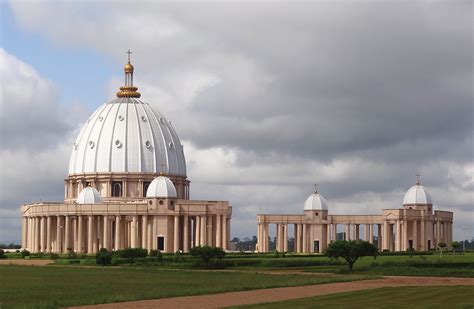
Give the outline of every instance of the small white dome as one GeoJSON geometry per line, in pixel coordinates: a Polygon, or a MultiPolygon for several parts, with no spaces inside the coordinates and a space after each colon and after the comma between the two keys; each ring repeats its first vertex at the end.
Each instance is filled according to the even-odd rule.
{"type": "Polygon", "coordinates": [[[90,204],[101,203],[102,199],[100,194],[95,188],[91,187],[85,187],[79,194],[76,201],[79,204],[90,204]]]}
{"type": "Polygon", "coordinates": [[[325,199],[320,193],[316,192],[312,194],[306,199],[304,206],[304,210],[328,210],[326,199],[325,199]]]}
{"type": "Polygon", "coordinates": [[[152,181],[148,187],[146,194],[146,197],[151,198],[157,198],[155,197],[164,198],[176,198],[177,196],[176,189],[174,185],[171,180],[167,177],[162,176],[158,176],[152,181]]]}
{"type": "Polygon", "coordinates": [[[403,201],[403,205],[423,204],[427,204],[432,205],[432,200],[430,195],[424,186],[420,185],[421,184],[417,184],[408,189],[408,190],[405,194],[403,201]]]}

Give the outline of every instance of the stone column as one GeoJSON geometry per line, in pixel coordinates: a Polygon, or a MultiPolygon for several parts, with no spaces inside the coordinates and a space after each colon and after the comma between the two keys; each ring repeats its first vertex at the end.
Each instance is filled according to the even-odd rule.
{"type": "Polygon", "coordinates": [[[356,225],[354,222],[352,225],[352,238],[350,239],[354,240],[357,240],[356,225]]]}
{"type": "MultiPolygon", "coordinates": [[[[326,243],[327,247],[331,242],[331,224],[329,223],[325,226],[327,226],[326,230],[327,236],[326,234],[327,238],[327,245],[326,243]]],[[[304,253],[304,250],[303,251],[304,253]]]]}
{"type": "Polygon", "coordinates": [[[196,238],[195,242],[196,242],[195,246],[200,246],[201,244],[201,218],[200,216],[196,216],[195,219],[196,225],[195,229],[196,233],[195,238],[196,238]]]}
{"type": "Polygon", "coordinates": [[[360,224],[356,224],[356,239],[359,240],[360,238],[360,224]]]}
{"type": "Polygon", "coordinates": [[[378,242],[378,246],[379,250],[382,250],[383,239],[382,224],[377,224],[378,230],[378,237],[379,241],[378,242]]]}
{"type": "MultiPolygon", "coordinates": [[[[374,231],[373,224],[369,224],[371,225],[368,225],[369,231],[369,243],[373,244],[374,240],[374,231]]],[[[378,240],[379,246],[379,248],[381,244],[381,240],[380,237],[379,238],[379,242],[378,240]]],[[[381,233],[379,229],[378,233],[379,237],[381,235],[381,233]]]]}
{"type": "Polygon", "coordinates": [[[45,241],[45,232],[44,234],[45,226],[45,222],[44,217],[40,217],[40,240],[39,251],[44,252],[45,252],[45,245],[44,247],[45,241]]]}
{"type": "Polygon", "coordinates": [[[397,220],[396,223],[396,229],[395,246],[395,251],[402,251],[400,250],[401,238],[401,232],[400,234],[401,225],[399,220],[397,220]]]}
{"type": "Polygon", "coordinates": [[[174,245],[174,252],[179,251],[179,244],[180,236],[179,231],[180,233],[179,224],[179,217],[180,216],[176,215],[174,217],[174,231],[173,235],[174,245]]]}
{"type": "Polygon", "coordinates": [[[283,224],[283,250],[284,252],[288,252],[288,227],[286,223],[284,226],[283,224]]]}
{"type": "Polygon", "coordinates": [[[307,229],[307,225],[305,224],[303,224],[302,231],[302,250],[304,253],[308,253],[309,252],[307,243],[308,243],[307,229]]]}
{"type": "Polygon", "coordinates": [[[103,247],[107,249],[108,250],[110,250],[109,243],[109,221],[107,215],[106,215],[104,216],[103,217],[103,247]]]}
{"type": "Polygon", "coordinates": [[[337,239],[337,224],[335,223],[332,224],[333,236],[333,240],[336,241],[337,239]]]}
{"type": "Polygon", "coordinates": [[[56,248],[55,252],[59,254],[60,253],[63,251],[62,248],[63,239],[62,234],[62,228],[63,230],[62,222],[62,218],[61,216],[57,216],[56,219],[57,224],[56,225],[56,248]]]}
{"type": "Polygon", "coordinates": [[[229,240],[230,234],[231,236],[231,231],[229,221],[227,218],[227,216],[223,216],[224,228],[224,233],[223,237],[224,243],[224,247],[223,245],[224,250],[227,250],[228,248],[229,240]]]}
{"type": "Polygon", "coordinates": [[[88,215],[87,222],[87,253],[90,254],[93,252],[93,217],[92,215],[88,215]]]}
{"type": "Polygon", "coordinates": [[[438,243],[442,242],[441,237],[441,223],[439,219],[440,218],[437,218],[436,227],[436,242],[435,247],[436,245],[435,249],[436,248],[438,243]]]}
{"type": "Polygon", "coordinates": [[[187,215],[185,215],[183,219],[183,251],[184,253],[188,253],[189,251],[189,216],[187,215]]]}
{"type": "Polygon", "coordinates": [[[71,239],[70,230],[71,228],[70,216],[65,215],[65,231],[64,248],[64,252],[67,252],[68,248],[71,248],[70,237],[71,239]]]}
{"type": "Polygon", "coordinates": [[[364,224],[364,241],[368,241],[367,242],[369,241],[369,229],[368,224],[364,224]]]}
{"type": "Polygon", "coordinates": [[[79,215],[78,218],[78,252],[83,253],[84,253],[84,219],[82,215],[79,215]]]}
{"type": "Polygon", "coordinates": [[[426,251],[427,244],[426,235],[426,229],[425,218],[423,217],[420,223],[421,227],[420,228],[421,235],[420,236],[421,247],[421,251],[426,251]]]}
{"type": "Polygon", "coordinates": [[[269,234],[269,228],[268,223],[265,223],[264,226],[264,252],[268,252],[269,250],[269,238],[268,240],[269,234]]]}
{"type": "Polygon", "coordinates": [[[122,241],[123,234],[122,227],[122,219],[120,215],[117,215],[115,218],[115,239],[114,243],[115,247],[115,250],[119,250],[123,248],[122,241]]]}
{"type": "Polygon", "coordinates": [[[133,248],[137,248],[138,246],[138,218],[135,214],[132,218],[131,227],[131,247],[133,248]]]}
{"type": "Polygon", "coordinates": [[[52,243],[51,234],[52,225],[51,222],[51,216],[47,216],[46,220],[46,244],[45,248],[47,253],[51,253],[51,241],[52,243]]]}
{"type": "Polygon", "coordinates": [[[412,228],[413,232],[412,231],[413,243],[413,248],[418,251],[418,222],[417,220],[413,220],[412,228]]]}
{"type": "Polygon", "coordinates": [[[302,233],[302,224],[297,224],[297,234],[298,238],[297,247],[297,252],[300,253],[302,252],[302,238],[303,240],[302,233]]]}
{"type": "Polygon", "coordinates": [[[203,215],[201,218],[201,244],[205,246],[206,244],[207,246],[207,240],[206,236],[207,232],[207,220],[206,215],[203,215]]]}
{"type": "Polygon", "coordinates": [[[216,218],[216,247],[221,247],[222,249],[222,225],[221,223],[222,219],[221,215],[217,215],[216,218]]]}
{"type": "Polygon", "coordinates": [[[22,232],[21,245],[22,249],[24,249],[26,248],[27,234],[27,221],[26,217],[22,217],[22,232]]]}
{"type": "Polygon", "coordinates": [[[345,224],[345,240],[348,241],[350,240],[350,224],[345,224]]]}
{"type": "Polygon", "coordinates": [[[403,228],[402,245],[402,251],[406,251],[408,248],[408,222],[406,219],[404,222],[403,220],[403,225],[402,230],[403,228]]]}
{"type": "MultiPolygon", "coordinates": [[[[382,250],[389,250],[389,245],[388,241],[389,237],[388,228],[389,224],[388,221],[384,221],[383,224],[383,245],[382,250]]],[[[379,229],[379,235],[381,234],[379,229]]],[[[379,243],[380,241],[380,236],[379,238],[379,243]]]]}
{"type": "Polygon", "coordinates": [[[147,249],[147,215],[142,215],[141,219],[141,248],[147,249]]]}

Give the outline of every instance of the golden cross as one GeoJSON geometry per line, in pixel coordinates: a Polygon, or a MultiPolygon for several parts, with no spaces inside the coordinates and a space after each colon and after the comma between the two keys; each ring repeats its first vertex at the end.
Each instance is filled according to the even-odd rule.
{"type": "Polygon", "coordinates": [[[314,183],[315,191],[315,193],[318,193],[318,185],[319,187],[318,183],[314,183]]]}
{"type": "Polygon", "coordinates": [[[160,165],[161,168],[160,175],[163,175],[163,168],[165,165],[166,164],[162,163],[160,165]]]}
{"type": "Polygon", "coordinates": [[[129,50],[126,52],[128,55],[128,63],[130,63],[130,56],[132,52],[129,50]]]}
{"type": "Polygon", "coordinates": [[[420,176],[421,176],[419,172],[417,172],[416,176],[417,180],[416,184],[419,185],[420,183],[420,176]]]}

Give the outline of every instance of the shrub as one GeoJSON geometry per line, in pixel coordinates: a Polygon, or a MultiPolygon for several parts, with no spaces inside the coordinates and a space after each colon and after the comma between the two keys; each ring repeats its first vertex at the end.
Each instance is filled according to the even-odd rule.
{"type": "Polygon", "coordinates": [[[0,249],[0,259],[2,259],[7,258],[3,249],[0,249]]]}
{"type": "Polygon", "coordinates": [[[179,250],[175,252],[173,256],[173,262],[177,263],[181,261],[182,259],[181,253],[179,250]]]}
{"type": "Polygon", "coordinates": [[[150,256],[153,257],[155,257],[157,262],[162,262],[163,258],[163,257],[162,253],[158,250],[151,250],[150,252],[150,256]]]}
{"type": "Polygon", "coordinates": [[[50,257],[52,260],[57,260],[59,258],[59,254],[53,253],[52,254],[51,252],[50,257]]]}
{"type": "Polygon", "coordinates": [[[22,258],[25,258],[25,256],[29,256],[31,254],[30,251],[29,251],[25,249],[22,249],[20,253],[22,258]]]}
{"type": "Polygon", "coordinates": [[[127,249],[118,250],[114,252],[114,256],[118,258],[123,258],[128,259],[129,263],[134,263],[135,258],[143,257],[143,258],[147,256],[147,250],[142,248],[125,248],[127,249]]]}
{"type": "Polygon", "coordinates": [[[99,265],[110,265],[112,261],[112,253],[110,252],[106,249],[105,248],[101,248],[99,252],[96,255],[96,263],[99,265]]]}
{"type": "Polygon", "coordinates": [[[225,251],[221,248],[217,247],[203,246],[197,246],[190,249],[190,255],[200,260],[205,268],[210,268],[211,264],[217,260],[221,260],[225,255],[225,251]]]}

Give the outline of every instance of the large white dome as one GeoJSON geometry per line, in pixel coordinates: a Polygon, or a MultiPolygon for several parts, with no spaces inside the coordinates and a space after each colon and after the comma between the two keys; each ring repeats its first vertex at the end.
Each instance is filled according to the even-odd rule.
{"type": "Polygon", "coordinates": [[[416,184],[406,191],[403,201],[403,205],[413,205],[420,204],[433,205],[432,200],[430,195],[424,186],[420,185],[421,184],[416,184]]]}
{"type": "Polygon", "coordinates": [[[153,105],[132,97],[118,98],[99,107],[86,122],[74,144],[70,159],[69,174],[122,172],[139,173],[158,173],[162,172],[168,175],[186,176],[186,166],[183,148],[177,135],[171,124],[153,105]]]}
{"type": "Polygon", "coordinates": [[[312,194],[306,199],[304,206],[304,210],[328,210],[326,199],[325,199],[320,193],[316,192],[312,194]]]}

